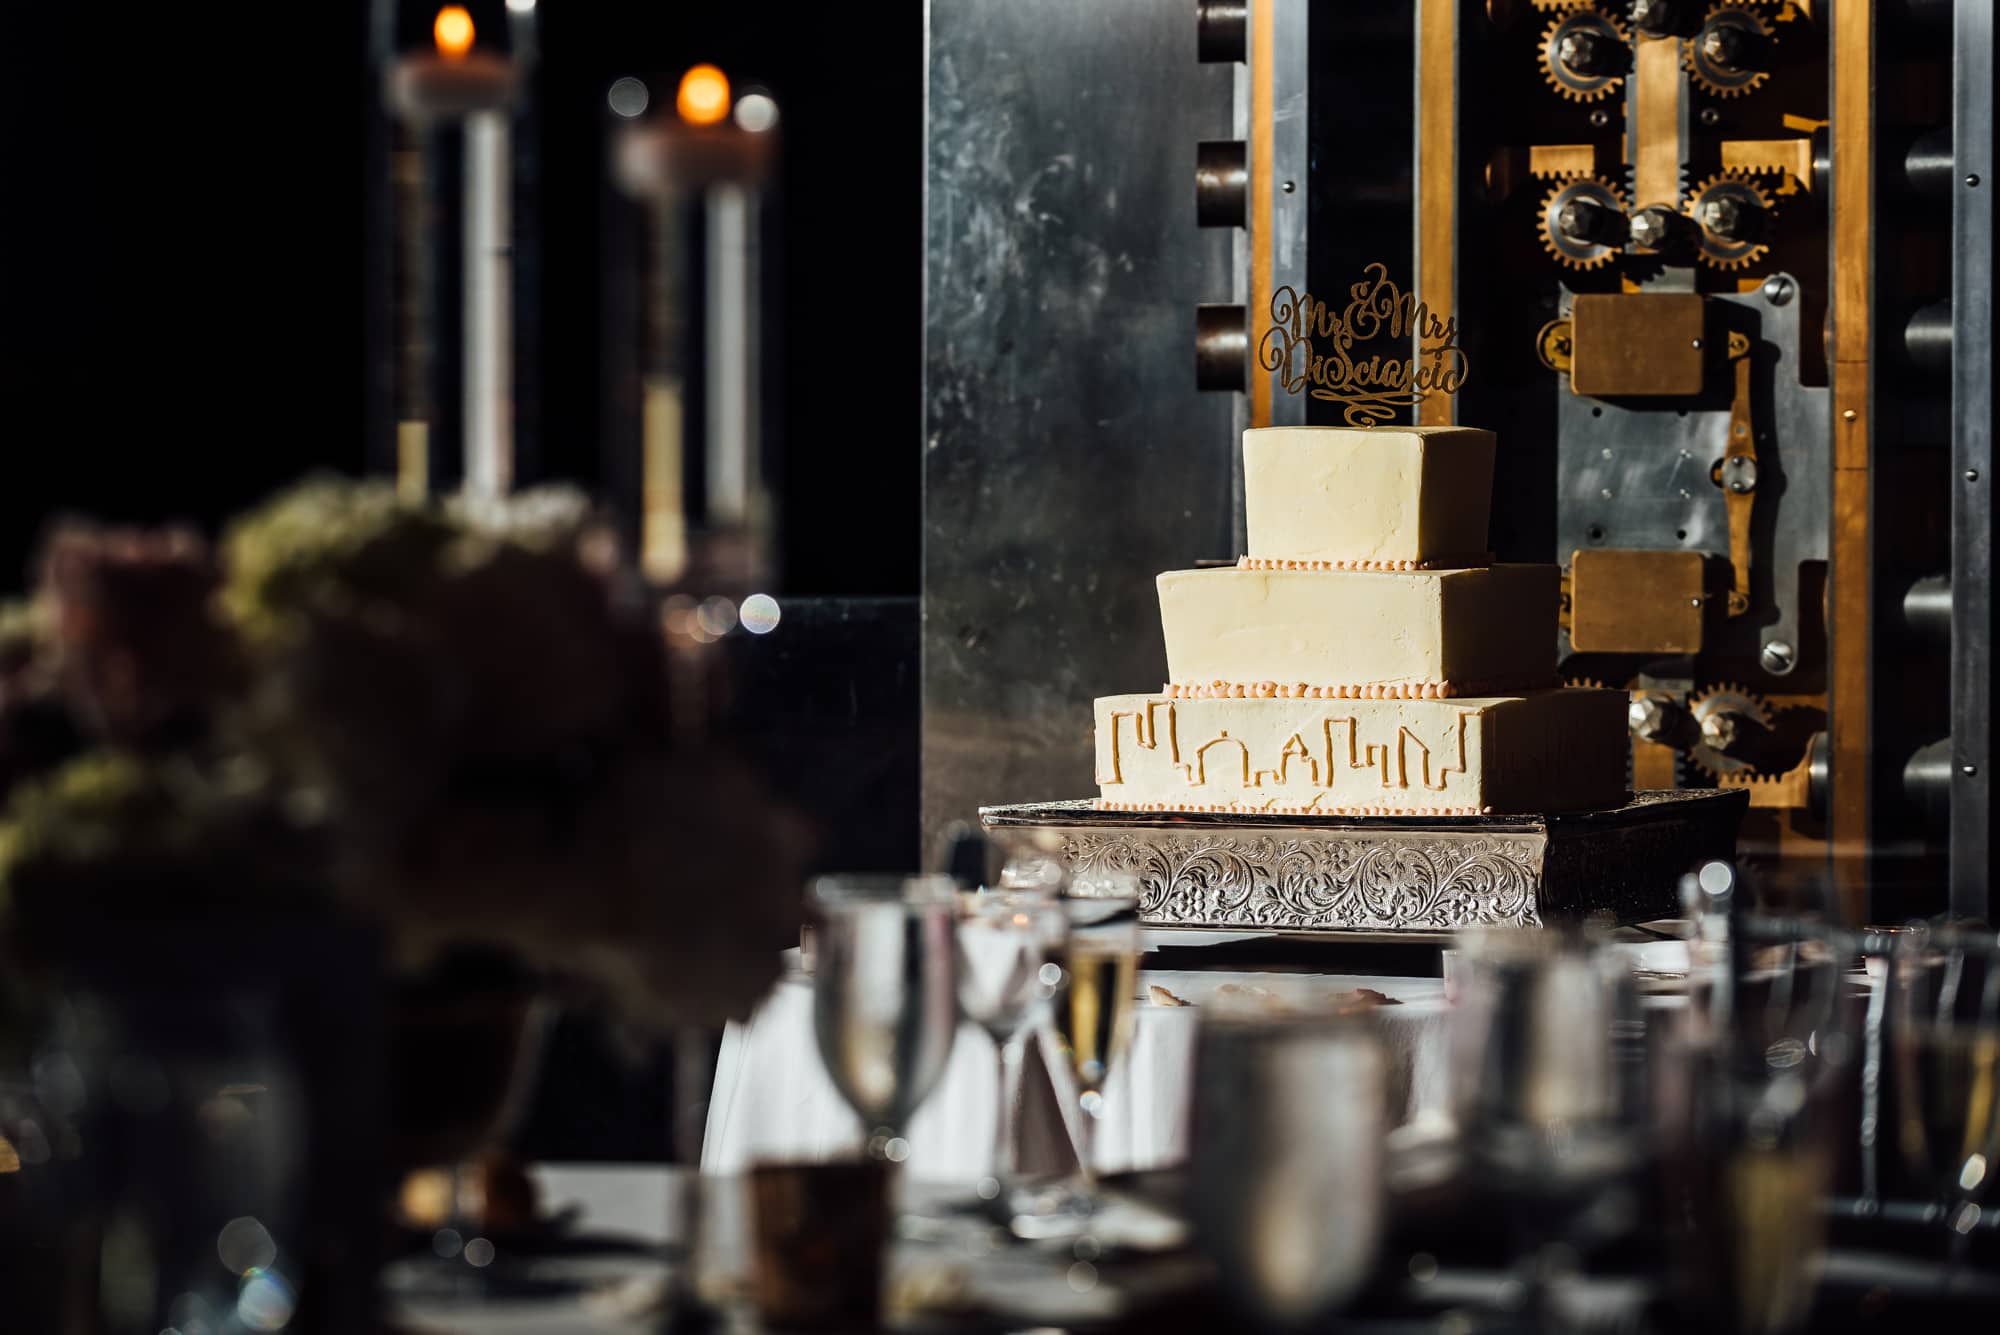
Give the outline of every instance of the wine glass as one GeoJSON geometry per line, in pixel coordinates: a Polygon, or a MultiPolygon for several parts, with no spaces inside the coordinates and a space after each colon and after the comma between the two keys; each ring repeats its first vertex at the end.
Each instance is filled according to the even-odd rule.
{"type": "MultiPolygon", "coordinates": [[[[1849,968],[1858,944],[1847,932],[1811,917],[1761,915],[1739,901],[1708,921],[1690,948],[1690,1006],[1679,1056],[1683,1085],[1667,1100],[1665,1183],[1674,1220],[1675,1297],[1693,1309],[1689,1315],[1750,1333],[1797,1330],[1809,1317],[1825,1243],[1824,1200],[1831,1182],[1833,1105],[1853,1054],[1856,1014],[1865,1001],[1849,968]]],[[[1714,893],[1726,899],[1737,891],[1719,872],[1714,893]]]]}
{"type": "Polygon", "coordinates": [[[1284,1330],[1317,1328],[1359,1291],[1371,1276],[1384,1230],[1388,1065],[1378,1029],[1359,1016],[1319,1016],[1294,1019],[1204,1018],[1197,1041],[1190,1173],[1192,1218],[1200,1248],[1214,1261],[1225,1289],[1267,1327],[1284,1330]]]}
{"type": "Polygon", "coordinates": [[[988,1033],[996,1049],[998,1087],[992,1171],[977,1186],[979,1198],[1007,1212],[1014,1153],[1014,1112],[1018,1105],[1027,1038],[1059,981],[1068,918],[1060,901],[1039,891],[1000,889],[961,893],[958,933],[958,986],[961,1011],[988,1033]]]}
{"type": "Polygon", "coordinates": [[[1134,1020],[1140,942],[1137,895],[1097,894],[1085,897],[1072,896],[1059,900],[1067,921],[1067,935],[1052,1005],[1053,1037],[1073,1083],[1080,1115],[1076,1123],[1079,1174],[1069,1200],[1068,1213],[1081,1220],[1095,1214],[1101,1205],[1094,1164],[1097,1123],[1104,1113],[1103,1092],[1111,1071],[1129,1046],[1134,1020]]]}
{"type": "Polygon", "coordinates": [[[1593,1241],[1624,1226],[1636,1207],[1633,1199],[1645,1145],[1644,1028],[1631,969],[1593,936],[1552,929],[1494,929],[1460,937],[1462,979],[1449,1021],[1453,1076],[1452,1103],[1468,1180],[1502,1213],[1518,1249],[1518,1275],[1528,1314],[1542,1314],[1550,1269],[1565,1245],[1593,1241]]]}
{"type": "Polygon", "coordinates": [[[1912,1170],[1938,1196],[1940,1216],[1948,1232],[1948,1273],[1956,1274],[1982,1216],[1981,1202],[2000,1168],[2000,938],[1990,929],[1942,927],[1911,932],[1897,940],[1890,977],[1890,1030],[1898,1090],[1897,1140],[1912,1170]]]}
{"type": "Polygon", "coordinates": [[[818,1049],[830,1079],[867,1129],[867,1152],[873,1158],[902,1163],[910,1151],[903,1133],[910,1117],[945,1070],[958,1023],[955,883],[946,876],[925,877],[827,877],[815,883],[814,1021],[818,1049]]]}

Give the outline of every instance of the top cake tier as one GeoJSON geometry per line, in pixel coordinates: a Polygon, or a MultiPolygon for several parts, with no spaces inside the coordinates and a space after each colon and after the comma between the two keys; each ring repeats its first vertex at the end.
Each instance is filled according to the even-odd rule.
{"type": "Polygon", "coordinates": [[[1359,570],[1398,570],[1485,565],[1495,440],[1490,431],[1461,427],[1270,427],[1246,430],[1243,441],[1249,557],[1251,563],[1359,570]]]}

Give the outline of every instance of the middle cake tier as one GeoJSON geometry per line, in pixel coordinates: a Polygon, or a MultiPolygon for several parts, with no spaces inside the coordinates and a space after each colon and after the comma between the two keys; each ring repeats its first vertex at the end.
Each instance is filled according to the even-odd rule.
{"type": "Polygon", "coordinates": [[[1340,696],[1434,697],[1508,693],[1549,686],[1554,677],[1560,572],[1553,565],[1497,565],[1481,569],[1385,573],[1236,569],[1169,571],[1157,577],[1171,691],[1178,695],[1329,694],[1340,696]]]}

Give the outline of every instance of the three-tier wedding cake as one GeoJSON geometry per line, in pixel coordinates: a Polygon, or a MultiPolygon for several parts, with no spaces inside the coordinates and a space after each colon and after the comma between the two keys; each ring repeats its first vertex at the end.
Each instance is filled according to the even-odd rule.
{"type": "Polygon", "coordinates": [[[1450,427],[1356,429],[1287,427],[1247,430],[1243,447],[1249,551],[1234,568],[1167,572],[1157,577],[1170,679],[1159,693],[1102,697],[1095,702],[1096,773],[1103,808],[1139,810],[1435,815],[1560,811],[1615,806],[1626,798],[1626,693],[1557,687],[1554,669],[1560,574],[1553,565],[1493,565],[1486,550],[1495,438],[1484,430],[1450,427]]]}

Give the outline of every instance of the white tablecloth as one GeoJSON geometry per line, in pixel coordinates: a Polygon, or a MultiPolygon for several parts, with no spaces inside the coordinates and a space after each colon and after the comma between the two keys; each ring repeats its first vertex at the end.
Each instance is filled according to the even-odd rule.
{"type": "MultiPolygon", "coordinates": [[[[1215,989],[1226,984],[1260,987],[1283,1001],[1301,1003],[1360,987],[1374,988],[1402,1004],[1382,1008],[1405,1121],[1442,1106],[1444,1095],[1443,991],[1441,981],[1323,974],[1145,971],[1140,974],[1140,1003],[1130,1050],[1110,1075],[1093,1158],[1100,1171],[1167,1166],[1185,1158],[1196,1026],[1215,989]],[[1157,1006],[1144,1000],[1154,983],[1195,1004],[1183,1007],[1157,1006]]],[[[780,985],[748,1022],[727,1029],[718,1061],[701,1161],[704,1172],[735,1173],[760,1160],[812,1161],[855,1154],[861,1145],[862,1128],[824,1073],[813,1036],[811,984],[796,973],[780,985]]],[[[972,1181],[990,1170],[998,1096],[996,1055],[991,1040],[970,1024],[961,1026],[946,1071],[908,1127],[911,1176],[936,1181],[972,1181]]],[[[1064,1082],[1030,1052],[1017,1139],[1023,1169],[1054,1172],[1075,1161],[1061,1118],[1081,1116],[1054,1092],[1064,1082]]]]}

